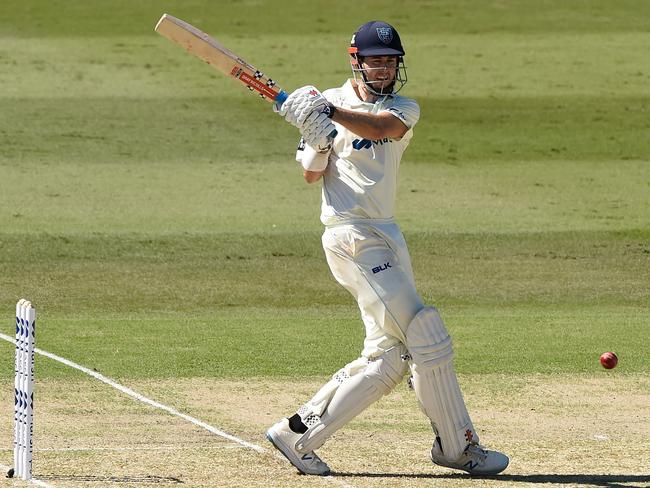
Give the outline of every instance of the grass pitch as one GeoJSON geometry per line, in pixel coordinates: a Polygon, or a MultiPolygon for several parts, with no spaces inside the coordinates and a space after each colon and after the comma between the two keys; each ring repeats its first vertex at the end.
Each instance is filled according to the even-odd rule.
{"type": "MultiPolygon", "coordinates": [[[[38,346],[82,364],[241,437],[262,444],[264,428],[305,400],[327,376],[358,355],[363,334],[355,304],[330,276],[320,248],[319,189],[303,183],[293,156],[297,133],[250,94],[152,31],[164,10],[195,24],[291,89],[311,82],[322,88],[341,84],[349,72],[345,55],[350,33],[369,16],[393,22],[406,47],[409,81],[403,93],[419,100],[423,115],[402,164],[397,218],[409,243],[418,287],[425,301],[439,306],[455,341],[456,365],[473,416],[485,442],[513,456],[507,474],[484,485],[545,483],[558,486],[645,486],[650,480],[641,452],[648,451],[650,247],[650,60],[649,3],[641,1],[607,2],[416,2],[396,11],[394,2],[362,2],[352,16],[346,2],[274,2],[65,2],[65,15],[52,1],[3,2],[0,30],[0,306],[6,313],[0,332],[13,334],[12,311],[18,298],[28,296],[39,308],[38,346]],[[605,349],[617,351],[620,367],[606,373],[597,362],[605,349]]],[[[55,486],[139,486],[156,483],[192,486],[329,485],[333,482],[295,476],[286,463],[242,449],[172,417],[154,411],[41,356],[37,360],[36,449],[34,473],[55,486]]],[[[337,434],[321,454],[350,486],[463,486],[477,483],[427,463],[428,427],[404,385],[337,434]]],[[[13,378],[12,346],[0,341],[0,377],[9,392],[13,378]]],[[[11,394],[0,404],[0,444],[11,446],[11,394]]],[[[0,464],[11,464],[10,450],[0,453],[0,464]]]]}
{"type": "MultiPolygon", "coordinates": [[[[490,479],[471,479],[445,468],[433,468],[426,455],[431,441],[428,427],[423,421],[412,392],[403,385],[371,407],[330,439],[320,452],[333,466],[335,482],[321,478],[298,476],[272,449],[260,454],[200,430],[186,422],[117,396],[85,378],[46,380],[39,384],[39,394],[47,398],[47,407],[38,417],[39,444],[36,452],[37,466],[41,479],[58,487],[97,486],[137,486],[148,485],[208,487],[217,486],[287,486],[422,487],[426,486],[459,487],[477,485],[489,487],[546,485],[551,486],[645,486],[650,478],[631,454],[639,445],[639,438],[650,435],[647,402],[648,377],[620,375],[604,380],[590,376],[498,375],[461,375],[468,404],[486,439],[494,448],[508,450],[513,464],[504,475],[490,479]],[[635,418],[636,426],[630,427],[629,418],[635,418]],[[596,451],[599,463],[592,463],[596,451]]],[[[319,386],[319,381],[294,380],[288,389],[287,382],[267,379],[176,379],[131,381],[134,388],[184,411],[190,411],[208,421],[266,447],[262,433],[268,425],[319,386]]]]}

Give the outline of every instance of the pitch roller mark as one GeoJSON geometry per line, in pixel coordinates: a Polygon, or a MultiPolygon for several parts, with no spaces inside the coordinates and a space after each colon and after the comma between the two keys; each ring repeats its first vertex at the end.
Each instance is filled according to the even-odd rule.
{"type": "MultiPolygon", "coordinates": [[[[106,384],[131,397],[141,402],[183,419],[216,435],[231,441],[262,454],[268,454],[268,450],[256,444],[248,442],[244,440],[220,430],[202,421],[168,406],[147,397],[97,372],[57,355],[35,347],[33,352],[48,358],[80,371],[106,384]]],[[[354,488],[353,486],[343,481],[330,476],[322,478],[344,488],[354,488]]],[[[15,345],[15,339],[0,332],[0,338],[15,345]]],[[[52,487],[41,481],[32,479],[31,481],[40,486],[52,487]]],[[[285,458],[279,453],[273,452],[274,457],[281,460],[286,463],[285,458]]]]}

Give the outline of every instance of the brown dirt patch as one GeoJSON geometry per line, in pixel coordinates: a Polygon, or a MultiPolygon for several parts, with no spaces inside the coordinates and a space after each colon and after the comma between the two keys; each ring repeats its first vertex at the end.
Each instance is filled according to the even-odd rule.
{"type": "MultiPolygon", "coordinates": [[[[420,412],[413,394],[403,384],[332,437],[319,453],[335,471],[335,480],[301,476],[272,450],[264,438],[265,429],[282,416],[291,413],[320,386],[320,382],[294,382],[259,380],[232,381],[201,379],[132,382],[125,386],[266,449],[263,454],[247,449],[171,415],[138,402],[92,379],[38,381],[35,426],[34,475],[56,487],[140,487],[148,485],[198,487],[229,486],[305,486],[402,487],[511,486],[614,487],[650,486],[650,376],[609,374],[597,376],[539,376],[510,377],[487,375],[460,378],[468,405],[483,443],[511,455],[511,465],[502,477],[479,480],[431,464],[427,457],[432,437],[426,420],[420,412]]],[[[6,398],[0,410],[0,422],[7,427],[0,432],[0,446],[12,446],[12,406],[6,398]]],[[[11,465],[11,449],[0,450],[0,464],[11,465]]],[[[28,486],[20,481],[0,479],[0,486],[28,486]]]]}

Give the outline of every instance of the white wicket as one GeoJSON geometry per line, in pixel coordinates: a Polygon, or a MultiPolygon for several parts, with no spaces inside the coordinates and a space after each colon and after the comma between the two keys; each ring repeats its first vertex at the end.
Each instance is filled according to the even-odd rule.
{"type": "Polygon", "coordinates": [[[36,311],[28,300],[22,299],[16,304],[16,348],[15,371],[14,464],[14,476],[27,480],[32,478],[33,427],[34,353],[36,311]]]}

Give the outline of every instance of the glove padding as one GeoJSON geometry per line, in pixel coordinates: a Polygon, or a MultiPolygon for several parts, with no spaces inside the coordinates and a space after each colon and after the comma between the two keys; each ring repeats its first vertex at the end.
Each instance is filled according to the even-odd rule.
{"type": "Polygon", "coordinates": [[[302,125],[301,134],[305,142],[319,152],[326,152],[330,150],[332,146],[332,140],[329,136],[336,128],[326,113],[322,113],[314,111],[307,116],[302,125]]]}
{"type": "Polygon", "coordinates": [[[274,104],[274,110],[288,122],[301,130],[306,120],[312,112],[316,111],[320,112],[325,110],[329,107],[329,103],[323,96],[319,90],[313,86],[309,85],[298,89],[291,93],[281,106],[274,104]]]}

